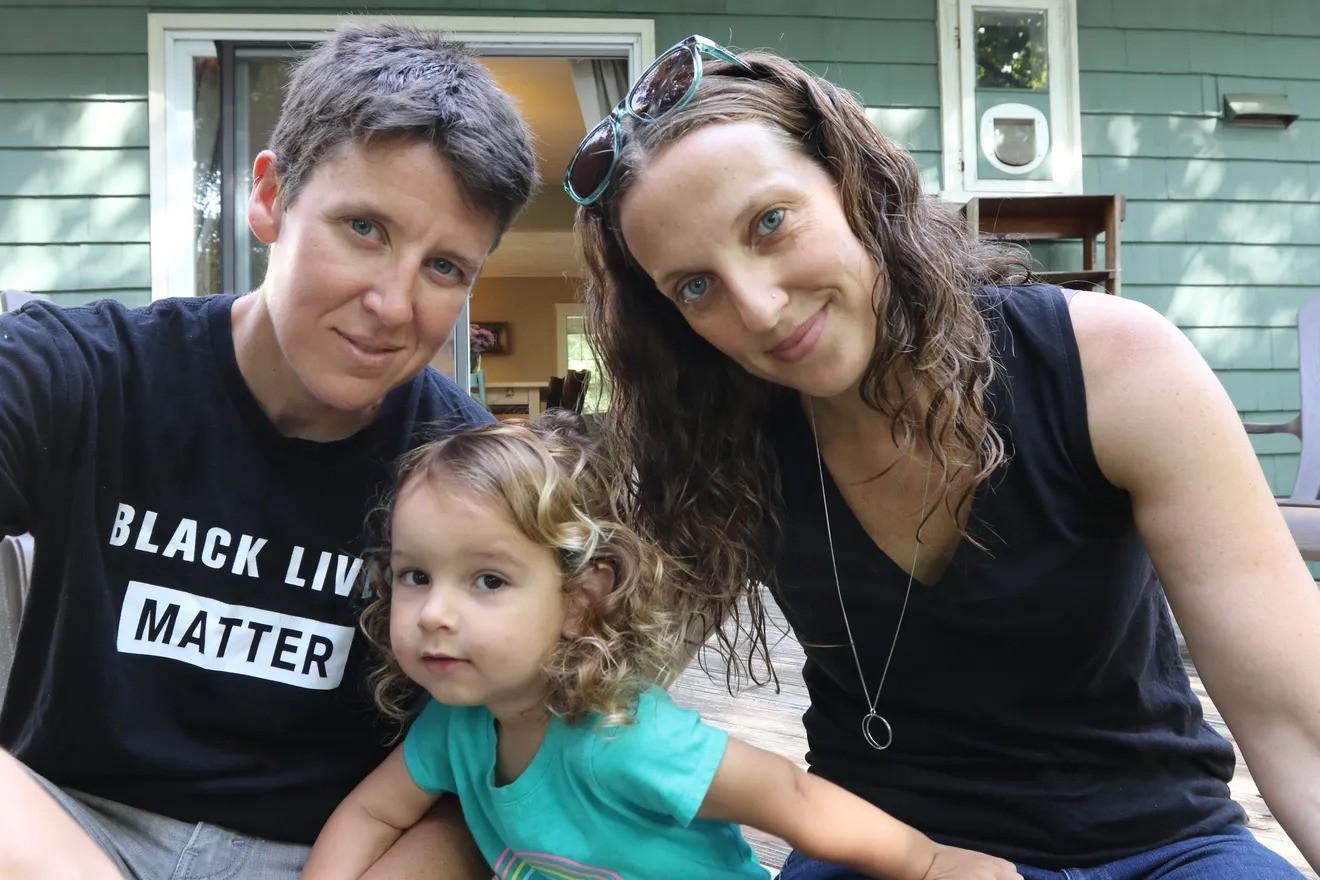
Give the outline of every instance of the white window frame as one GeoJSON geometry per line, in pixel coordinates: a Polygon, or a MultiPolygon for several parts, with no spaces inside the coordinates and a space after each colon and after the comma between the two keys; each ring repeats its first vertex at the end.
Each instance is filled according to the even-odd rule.
{"type": "Polygon", "coordinates": [[[567,345],[568,327],[568,320],[572,317],[580,317],[585,315],[585,305],[581,303],[555,303],[557,356],[557,375],[566,375],[568,368],[568,349],[567,345]]]}
{"type": "MultiPolygon", "coordinates": [[[[318,14],[301,14],[148,13],[149,143],[151,224],[151,299],[195,293],[192,143],[194,114],[192,103],[192,61],[200,55],[212,56],[215,40],[290,42],[312,42],[323,38],[349,16],[318,14]]],[[[631,82],[655,56],[654,21],[647,19],[623,19],[354,15],[351,20],[364,23],[398,21],[444,31],[483,54],[561,57],[593,55],[627,57],[631,82]]]]}
{"type": "Polygon", "coordinates": [[[1083,192],[1076,0],[939,0],[938,15],[942,148],[942,199],[963,202],[976,195],[1003,194],[1078,194],[1083,192]],[[992,7],[1024,11],[1039,10],[1046,11],[1050,74],[1050,115],[1052,180],[978,180],[979,125],[976,118],[974,41],[971,36],[974,8],[992,7]]]}

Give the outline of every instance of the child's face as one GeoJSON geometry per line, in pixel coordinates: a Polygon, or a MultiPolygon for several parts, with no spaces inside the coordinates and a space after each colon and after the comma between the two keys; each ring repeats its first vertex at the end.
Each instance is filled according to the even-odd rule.
{"type": "Polygon", "coordinates": [[[497,717],[508,718],[543,707],[547,683],[541,670],[564,632],[568,608],[555,553],[527,539],[507,516],[450,479],[417,478],[404,485],[394,508],[391,539],[392,599],[390,625],[392,649],[403,671],[440,702],[455,705],[487,705],[497,717]]]}
{"type": "MultiPolygon", "coordinates": [[[[243,372],[267,410],[315,420],[321,413],[369,414],[387,392],[411,378],[433,358],[451,330],[498,233],[495,219],[468,204],[448,163],[426,142],[393,140],[364,145],[350,142],[335,150],[312,170],[290,204],[280,205],[273,153],[264,152],[253,169],[259,177],[248,212],[253,231],[272,248],[262,291],[271,326],[254,359],[243,372]]],[[[240,349],[240,365],[251,352],[240,349]]]]}

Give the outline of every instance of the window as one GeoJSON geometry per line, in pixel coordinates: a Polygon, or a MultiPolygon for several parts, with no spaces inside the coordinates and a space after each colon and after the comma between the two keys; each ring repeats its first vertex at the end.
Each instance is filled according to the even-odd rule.
{"type": "Polygon", "coordinates": [[[610,391],[608,378],[591,350],[586,333],[584,307],[581,303],[560,303],[555,305],[557,336],[557,374],[562,375],[569,370],[588,370],[591,376],[586,399],[583,408],[583,412],[601,412],[609,408],[610,391]]]}
{"type": "MultiPolygon", "coordinates": [[[[189,14],[148,14],[148,51],[150,115],[152,298],[250,290],[265,276],[265,248],[250,235],[245,218],[254,154],[265,147],[279,110],[289,61],[346,19],[335,15],[189,14]]],[[[446,31],[484,55],[624,59],[630,81],[654,55],[654,25],[650,20],[554,18],[395,17],[390,18],[446,31]]],[[[453,338],[466,338],[468,321],[465,309],[435,365],[460,381],[469,374],[468,345],[454,346],[453,338]]],[[[513,229],[505,237],[506,244],[516,235],[513,229]]]]}
{"type": "Polygon", "coordinates": [[[195,42],[188,51],[193,73],[193,172],[192,177],[195,274],[192,295],[252,290],[265,275],[267,249],[249,232],[244,209],[250,194],[252,161],[268,142],[279,112],[290,65],[302,47],[287,45],[277,48],[219,40],[209,43],[195,42]]]}
{"type": "Polygon", "coordinates": [[[1080,113],[1076,49],[1076,0],[940,0],[940,68],[943,142],[943,190],[946,198],[961,200],[976,194],[1081,193],[1080,113]]]}

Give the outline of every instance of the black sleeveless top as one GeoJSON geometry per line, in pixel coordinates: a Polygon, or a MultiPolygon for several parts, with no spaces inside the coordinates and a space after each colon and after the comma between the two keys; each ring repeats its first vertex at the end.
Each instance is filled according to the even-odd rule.
{"type": "MultiPolygon", "coordinates": [[[[940,841],[1047,868],[1096,865],[1245,820],[1227,790],[1235,762],[1231,746],[1207,726],[1185,675],[1163,590],[1135,527],[1130,497],[1101,476],[1090,442],[1080,361],[1065,299],[1058,287],[985,288],[978,294],[1001,366],[988,393],[993,418],[1011,457],[974,495],[969,529],[985,549],[964,541],[938,584],[915,584],[877,710],[893,725],[893,745],[881,753],[867,746],[860,726],[868,710],[839,607],[826,538],[819,477],[810,429],[796,399],[777,414],[773,430],[782,483],[782,534],[771,586],[806,652],[804,676],[812,701],[804,717],[812,771],[845,787],[940,841]]],[[[872,693],[880,680],[908,580],[907,572],[875,546],[825,471],[839,576],[857,647],[872,693]]]]}

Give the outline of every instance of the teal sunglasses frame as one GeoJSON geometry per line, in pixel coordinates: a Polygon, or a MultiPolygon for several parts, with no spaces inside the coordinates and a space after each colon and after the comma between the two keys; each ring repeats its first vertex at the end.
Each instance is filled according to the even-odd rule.
{"type": "Polygon", "coordinates": [[[589,207],[598,201],[610,184],[624,142],[623,118],[630,116],[647,124],[687,105],[695,95],[702,79],[703,69],[703,55],[738,66],[749,72],[752,68],[730,50],[701,35],[693,34],[676,43],[653,61],[610,113],[588,132],[577,148],[564,174],[563,185],[565,192],[579,205],[589,207]],[[599,150],[595,145],[608,128],[611,156],[608,165],[588,195],[582,196],[572,184],[574,173],[583,158],[593,158],[599,150]],[[663,87],[669,85],[678,74],[688,68],[678,68],[662,79],[654,75],[675,58],[688,57],[691,68],[691,83],[680,97],[671,104],[655,107],[657,93],[663,95],[663,87]]]}

